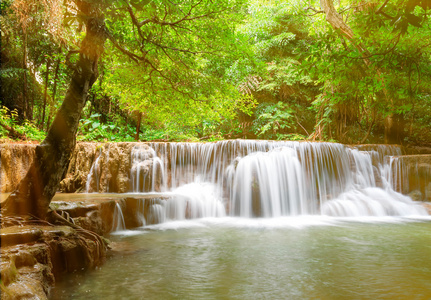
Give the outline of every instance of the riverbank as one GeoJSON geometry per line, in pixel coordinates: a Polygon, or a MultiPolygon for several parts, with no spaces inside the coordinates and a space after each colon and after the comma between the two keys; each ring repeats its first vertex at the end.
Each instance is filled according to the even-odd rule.
{"type": "Polygon", "coordinates": [[[85,194],[59,194],[51,204],[51,209],[55,209],[57,213],[74,225],[70,226],[61,224],[61,218],[50,222],[38,220],[18,218],[2,218],[2,227],[0,231],[1,241],[1,285],[2,299],[48,299],[51,288],[67,274],[78,271],[92,269],[102,265],[111,246],[108,240],[102,238],[118,226],[115,211],[119,203],[123,206],[121,212],[124,224],[128,228],[142,226],[145,219],[135,212],[140,204],[144,209],[156,201],[162,201],[167,197],[150,195],[132,197],[131,195],[96,195],[89,196],[85,194]]]}

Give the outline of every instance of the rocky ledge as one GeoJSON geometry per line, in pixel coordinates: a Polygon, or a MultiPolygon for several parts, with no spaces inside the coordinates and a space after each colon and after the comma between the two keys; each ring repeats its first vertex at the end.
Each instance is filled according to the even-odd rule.
{"type": "Polygon", "coordinates": [[[48,299],[50,290],[63,275],[72,272],[94,268],[102,264],[110,247],[108,240],[102,237],[116,228],[115,210],[121,207],[125,228],[131,228],[141,226],[145,224],[158,222],[151,214],[151,206],[166,200],[168,196],[152,195],[139,196],[121,195],[109,197],[102,195],[91,196],[84,194],[76,195],[59,195],[56,200],[51,203],[52,214],[58,216],[49,222],[16,217],[10,218],[2,218],[1,239],[1,299],[48,299]],[[70,226],[63,225],[68,222],[70,226]]]}
{"type": "MultiPolygon", "coordinates": [[[[106,253],[106,246],[90,233],[85,234],[67,226],[55,226],[50,224],[42,225],[24,225],[20,224],[1,229],[1,282],[2,299],[47,299],[50,289],[54,284],[56,278],[67,272],[72,272],[83,269],[93,268],[103,263],[106,253]]],[[[30,220],[24,223],[31,224],[30,220]]]]}

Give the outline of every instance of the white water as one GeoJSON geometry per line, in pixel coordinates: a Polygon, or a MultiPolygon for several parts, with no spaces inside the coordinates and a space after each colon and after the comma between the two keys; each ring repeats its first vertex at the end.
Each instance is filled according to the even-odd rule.
{"type": "Polygon", "coordinates": [[[121,204],[118,202],[116,202],[116,203],[113,216],[113,220],[112,224],[111,231],[115,232],[116,231],[121,231],[126,229],[126,227],[122,209],[121,204]]]}
{"type": "Polygon", "coordinates": [[[91,167],[90,171],[87,176],[86,188],[86,192],[89,193],[94,191],[95,192],[99,192],[100,172],[100,159],[102,156],[102,148],[99,148],[99,153],[91,167]],[[95,190],[92,189],[92,186],[96,186],[95,190]]]}
{"type": "MultiPolygon", "coordinates": [[[[130,176],[132,185],[132,192],[155,191],[156,187],[156,181],[155,179],[159,177],[165,183],[165,175],[162,160],[157,156],[155,151],[146,147],[137,146],[132,149],[131,154],[132,163],[131,172],[130,176]]],[[[163,185],[163,190],[166,190],[166,186],[163,185]]]]}
{"type": "Polygon", "coordinates": [[[401,148],[394,146],[379,146],[374,150],[362,151],[339,144],[331,143],[321,143],[236,140],[213,143],[149,143],[150,148],[138,145],[133,148],[131,154],[132,167],[130,173],[132,192],[158,192],[169,193],[173,196],[171,200],[154,203],[146,220],[148,224],[160,223],[166,220],[181,220],[195,218],[232,216],[273,218],[286,216],[321,215],[342,217],[427,215],[426,210],[408,197],[394,191],[389,157],[401,154],[401,148]]]}

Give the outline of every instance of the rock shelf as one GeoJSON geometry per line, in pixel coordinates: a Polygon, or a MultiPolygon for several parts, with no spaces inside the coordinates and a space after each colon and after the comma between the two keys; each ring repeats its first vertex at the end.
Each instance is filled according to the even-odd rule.
{"type": "MultiPolygon", "coordinates": [[[[59,279],[65,274],[81,270],[92,269],[104,263],[108,249],[97,240],[92,233],[106,236],[112,229],[114,210],[117,203],[122,203],[126,227],[131,228],[143,225],[145,214],[152,203],[166,200],[168,196],[155,195],[131,196],[118,195],[93,197],[84,194],[78,195],[74,194],[68,200],[66,195],[60,195],[64,200],[55,201],[51,202],[51,208],[83,229],[76,229],[69,226],[52,224],[47,222],[18,218],[9,222],[2,220],[3,227],[0,231],[1,243],[1,287],[2,299],[48,299],[50,290],[59,279]],[[137,208],[141,208],[142,214],[137,208]]],[[[108,245],[110,243],[103,238],[108,245]]]]}

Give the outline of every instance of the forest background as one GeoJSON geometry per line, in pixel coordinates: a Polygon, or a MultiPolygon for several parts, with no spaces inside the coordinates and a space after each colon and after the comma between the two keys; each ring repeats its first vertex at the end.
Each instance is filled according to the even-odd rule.
{"type": "MultiPolygon", "coordinates": [[[[196,1],[144,0],[98,1],[86,0],[102,4],[110,41],[104,44],[104,51],[99,61],[99,76],[89,92],[78,130],[78,140],[95,141],[212,141],[222,139],[324,140],[345,143],[387,143],[431,145],[431,0],[394,0],[366,1],[340,0],[280,1],[274,0],[196,1]]],[[[0,135],[3,140],[14,139],[42,141],[67,91],[85,32],[85,20],[77,8],[77,1],[39,0],[6,0],[1,2],[1,71],[0,135]]]]}

